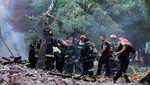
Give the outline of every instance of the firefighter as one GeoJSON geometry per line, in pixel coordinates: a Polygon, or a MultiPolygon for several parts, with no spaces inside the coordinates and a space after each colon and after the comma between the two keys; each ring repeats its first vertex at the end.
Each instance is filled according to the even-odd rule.
{"type": "Polygon", "coordinates": [[[84,39],[87,37],[84,35],[80,35],[80,39],[77,46],[78,52],[79,55],[77,56],[81,56],[81,52],[80,54],[82,47],[83,49],[84,43],[84,39]]]}
{"type": "Polygon", "coordinates": [[[93,69],[94,63],[93,62],[95,58],[95,56],[93,56],[94,50],[93,52],[93,47],[89,39],[87,38],[85,38],[84,41],[84,45],[81,49],[81,59],[83,63],[83,75],[89,75],[89,77],[93,77],[94,73],[93,74],[93,69]]]}
{"type": "Polygon", "coordinates": [[[63,70],[64,63],[66,59],[65,57],[67,44],[62,38],[58,38],[58,47],[61,51],[62,61],[59,63],[57,64],[60,64],[59,67],[60,65],[59,70],[62,74],[63,70]]]}
{"type": "Polygon", "coordinates": [[[101,70],[104,63],[106,68],[105,76],[111,76],[110,71],[110,55],[111,57],[110,49],[110,45],[108,41],[107,40],[105,35],[101,35],[100,38],[101,41],[103,42],[101,47],[101,51],[99,53],[100,58],[99,59],[98,65],[97,76],[101,75],[101,70]]]}
{"type": "Polygon", "coordinates": [[[79,54],[79,57],[81,53],[80,52],[82,48],[84,45],[84,39],[87,37],[84,35],[80,35],[80,39],[77,46],[79,54]]]}
{"type": "Polygon", "coordinates": [[[78,47],[79,49],[83,47],[82,46],[84,45],[84,39],[87,37],[84,35],[80,35],[80,40],[78,44],[78,47]]]}
{"type": "Polygon", "coordinates": [[[75,44],[76,46],[76,40],[74,36],[72,35],[74,34],[68,34],[66,38],[66,40],[70,40],[74,46],[75,44]]]}
{"type": "Polygon", "coordinates": [[[30,44],[29,49],[30,49],[29,52],[29,59],[28,57],[30,64],[30,68],[36,68],[37,58],[34,56],[36,55],[35,48],[32,44],[30,44]]]}
{"type": "MultiPolygon", "coordinates": [[[[78,54],[77,59],[80,59],[81,54],[81,50],[84,45],[84,39],[87,37],[84,35],[80,35],[80,39],[77,45],[78,54]]],[[[79,67],[75,67],[75,69],[76,73],[81,74],[82,74],[82,69],[83,71],[82,64],[81,62],[76,62],[77,65],[75,65],[79,67]],[[80,70],[77,68],[80,67],[80,70]]]]}
{"type": "Polygon", "coordinates": [[[113,79],[113,82],[116,83],[117,79],[123,75],[123,76],[127,83],[128,83],[132,82],[129,80],[127,75],[126,72],[127,69],[129,64],[129,53],[131,52],[135,54],[135,60],[138,61],[138,52],[134,50],[134,49],[131,44],[127,39],[120,39],[121,41],[120,45],[117,50],[115,54],[116,57],[117,55],[120,62],[120,68],[118,72],[116,74],[113,79]]]}
{"type": "MultiPolygon", "coordinates": [[[[45,54],[46,60],[46,68],[47,70],[51,70],[54,69],[54,60],[56,60],[56,64],[58,62],[60,62],[61,58],[60,52],[61,52],[58,48],[58,44],[56,39],[53,37],[53,34],[50,30],[50,37],[48,38],[48,42],[46,52],[46,56],[45,54]]],[[[56,67],[57,69],[57,66],[56,67]]],[[[59,67],[59,66],[58,65],[58,67],[59,67]]]]}
{"type": "Polygon", "coordinates": [[[115,52],[117,50],[118,44],[117,36],[115,34],[111,34],[110,37],[110,44],[112,48],[111,49],[112,52],[115,52]]]}
{"type": "Polygon", "coordinates": [[[72,46],[72,41],[68,40],[66,40],[66,42],[68,45],[66,49],[66,53],[65,58],[66,58],[65,62],[64,67],[65,74],[72,74],[73,73],[74,65],[76,64],[74,64],[77,54],[77,50],[75,46],[73,44],[72,46]]]}
{"type": "Polygon", "coordinates": [[[118,42],[117,36],[115,34],[111,34],[110,36],[110,40],[111,50],[110,48],[111,54],[110,64],[111,68],[111,75],[114,75],[118,68],[118,64],[116,60],[113,58],[116,51],[119,45],[118,42]]]}
{"type": "MultiPolygon", "coordinates": [[[[150,57],[149,59],[150,53],[150,42],[148,42],[147,44],[146,42],[145,50],[144,59],[143,57],[144,62],[144,66],[147,67],[150,66],[150,61],[149,63],[150,57]]],[[[146,69],[147,69],[148,68],[146,68],[146,69]]]]}
{"type": "Polygon", "coordinates": [[[53,46],[54,60],[55,65],[56,69],[55,67],[54,71],[61,72],[62,71],[61,66],[62,59],[61,52],[61,51],[58,46],[53,46]]]}

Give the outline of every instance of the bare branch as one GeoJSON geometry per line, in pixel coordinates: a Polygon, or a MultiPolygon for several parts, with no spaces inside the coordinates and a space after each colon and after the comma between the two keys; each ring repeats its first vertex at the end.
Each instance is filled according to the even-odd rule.
{"type": "Polygon", "coordinates": [[[52,1],[46,13],[47,14],[51,14],[51,13],[53,10],[56,4],[57,0],[52,0],[52,1]]]}

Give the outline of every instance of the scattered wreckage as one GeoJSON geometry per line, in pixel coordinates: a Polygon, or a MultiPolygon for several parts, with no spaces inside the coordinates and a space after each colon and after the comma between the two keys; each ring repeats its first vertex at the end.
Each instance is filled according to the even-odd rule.
{"type": "MultiPolygon", "coordinates": [[[[24,65],[25,64],[19,63],[21,61],[21,57],[12,57],[6,58],[8,57],[2,57],[0,60],[0,85],[101,85],[99,84],[109,85],[113,84],[112,82],[112,78],[110,77],[106,77],[102,76],[100,77],[90,78],[90,77],[77,74],[68,75],[60,73],[55,70],[51,71],[49,71],[38,69],[31,69],[24,65]]],[[[140,73],[136,72],[132,74],[129,75],[129,76],[132,81],[132,85],[139,85],[144,83],[148,85],[150,83],[149,80],[150,80],[148,75],[150,75],[150,71],[146,71],[148,72],[140,73]]],[[[120,78],[116,85],[118,84],[119,85],[123,83],[126,83],[123,78],[120,78]]]]}

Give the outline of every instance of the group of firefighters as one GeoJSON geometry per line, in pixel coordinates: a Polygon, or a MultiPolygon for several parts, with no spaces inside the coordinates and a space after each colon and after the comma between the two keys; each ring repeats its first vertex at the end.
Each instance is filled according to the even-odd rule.
{"type": "MultiPolygon", "coordinates": [[[[117,79],[123,75],[127,83],[130,83],[130,81],[126,73],[129,63],[129,54],[131,53],[135,54],[135,60],[138,61],[138,55],[137,51],[135,51],[132,45],[127,39],[123,38],[118,38],[117,40],[117,36],[114,34],[110,35],[111,40],[109,43],[105,35],[101,35],[100,38],[101,43],[102,41],[101,50],[98,51],[96,48],[95,44],[90,41],[87,37],[86,35],[80,35],[80,40],[76,41],[74,37],[70,36],[67,37],[66,41],[62,40],[64,39],[58,38],[59,39],[54,38],[53,34],[50,34],[50,37],[48,38],[48,42],[45,57],[45,61],[46,59],[45,65],[46,63],[45,69],[48,70],[52,71],[53,69],[57,69],[60,73],[69,74],[80,74],[82,75],[91,77],[98,76],[102,75],[102,69],[104,64],[105,66],[105,76],[108,77],[115,75],[113,78],[113,82],[116,83],[117,79]],[[111,73],[112,66],[110,65],[111,61],[110,59],[118,59],[120,64],[119,68],[116,74],[112,74],[112,71],[111,73]],[[94,73],[93,66],[94,68],[94,61],[98,61],[98,68],[95,75],[94,73]]],[[[34,48],[31,44],[30,48],[31,47],[29,54],[30,67],[33,68],[37,67],[36,66],[36,58],[34,57],[36,54],[35,50],[34,52],[34,48]]]]}

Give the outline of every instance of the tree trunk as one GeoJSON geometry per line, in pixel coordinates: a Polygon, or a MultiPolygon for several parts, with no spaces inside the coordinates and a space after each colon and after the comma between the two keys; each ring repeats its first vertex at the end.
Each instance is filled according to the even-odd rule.
{"type": "Polygon", "coordinates": [[[49,24],[49,19],[54,18],[50,16],[52,15],[51,14],[57,2],[57,0],[52,0],[48,10],[46,12],[43,16],[43,21],[44,19],[43,24],[43,38],[42,39],[40,48],[38,56],[37,67],[39,69],[44,69],[45,67],[45,55],[47,47],[47,40],[49,36],[49,30],[50,32],[49,26],[50,22],[49,24]]]}

